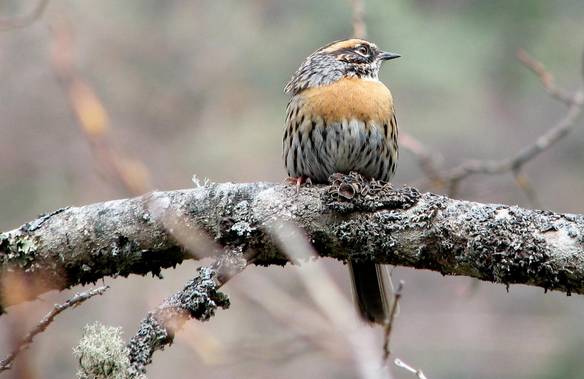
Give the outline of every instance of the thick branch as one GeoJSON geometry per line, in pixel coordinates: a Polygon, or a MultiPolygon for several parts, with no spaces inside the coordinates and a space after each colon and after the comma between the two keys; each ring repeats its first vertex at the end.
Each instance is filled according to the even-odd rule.
{"type": "Polygon", "coordinates": [[[356,259],[434,270],[447,275],[463,275],[507,284],[520,283],[567,292],[584,293],[584,216],[525,209],[496,204],[484,204],[455,200],[429,193],[421,194],[409,187],[394,191],[376,182],[368,184],[356,176],[338,176],[331,186],[304,187],[297,195],[294,187],[264,183],[240,184],[211,184],[194,189],[154,193],[141,197],[60,210],[0,236],[0,256],[3,275],[10,270],[20,270],[33,279],[42,278],[43,286],[34,285],[31,296],[52,289],[61,289],[111,276],[152,273],[157,275],[162,268],[174,266],[189,257],[169,233],[162,220],[162,214],[174,213],[193,234],[203,230],[220,243],[252,249],[256,253],[255,264],[284,264],[287,260],[272,240],[269,230],[276,220],[292,221],[301,227],[320,254],[341,260],[356,259]]]}

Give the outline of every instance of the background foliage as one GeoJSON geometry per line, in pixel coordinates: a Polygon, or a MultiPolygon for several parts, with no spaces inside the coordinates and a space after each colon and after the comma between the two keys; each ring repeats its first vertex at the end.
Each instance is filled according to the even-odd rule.
{"type": "MultiPolygon", "coordinates": [[[[305,56],[326,42],[351,36],[351,6],[346,0],[250,0],[88,1],[52,0],[39,21],[26,28],[0,32],[0,229],[11,229],[47,210],[128,196],[134,190],[189,188],[192,174],[216,181],[281,181],[285,175],[279,155],[286,99],[281,88],[305,56]],[[126,186],[114,179],[121,172],[126,186]]],[[[549,127],[565,110],[544,93],[535,77],[515,61],[515,50],[524,48],[556,74],[557,81],[572,90],[579,84],[584,30],[584,8],[579,0],[548,1],[544,0],[367,0],[368,37],[383,48],[400,53],[404,57],[385,65],[381,75],[395,95],[400,128],[442,154],[446,168],[468,158],[495,158],[512,154],[549,127]]],[[[399,268],[394,276],[407,281],[393,340],[395,353],[433,378],[581,378],[584,371],[579,355],[584,345],[584,332],[580,326],[584,307],[580,298],[542,293],[541,289],[492,285],[399,268]]],[[[354,377],[351,366],[293,331],[268,309],[278,305],[278,297],[256,285],[253,296],[238,288],[260,280],[311,306],[297,279],[300,267],[249,269],[224,288],[232,297],[233,308],[205,324],[191,323],[172,348],[155,359],[149,377],[186,377],[195,372],[202,377],[354,377]]],[[[164,271],[165,280],[136,277],[111,281],[113,288],[107,295],[63,316],[44,334],[8,377],[71,377],[77,368],[71,350],[80,338],[82,326],[95,320],[123,327],[129,337],[146,311],[180,286],[195,270],[191,261],[177,269],[164,271]]],[[[555,211],[584,213],[584,131],[580,130],[525,167],[542,205],[555,211]]],[[[477,177],[465,182],[459,197],[473,200],[529,205],[510,177],[477,177]]],[[[49,294],[45,301],[17,307],[0,322],[0,346],[3,352],[63,294],[49,294]]],[[[395,184],[417,184],[422,175],[411,153],[402,152],[395,184]]],[[[34,1],[0,1],[0,16],[6,18],[24,14],[35,6],[34,1]]],[[[346,268],[332,260],[326,263],[348,295],[346,268]]],[[[408,378],[409,373],[396,371],[395,378],[408,378]]]]}

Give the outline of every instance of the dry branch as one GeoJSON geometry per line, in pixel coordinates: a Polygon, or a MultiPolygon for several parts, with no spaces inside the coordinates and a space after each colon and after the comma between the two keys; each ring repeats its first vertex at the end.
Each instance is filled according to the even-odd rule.
{"type": "Polygon", "coordinates": [[[524,165],[549,148],[556,142],[567,135],[580,117],[582,113],[582,109],[584,105],[584,91],[580,90],[575,94],[566,114],[551,128],[542,135],[531,144],[524,147],[513,156],[501,160],[483,161],[476,161],[470,160],[463,163],[459,166],[448,171],[445,176],[450,184],[449,194],[454,194],[460,181],[472,175],[481,174],[498,174],[507,172],[518,173],[522,169],[524,165]]]}
{"type": "Polygon", "coordinates": [[[161,220],[160,209],[176,214],[194,234],[202,230],[222,245],[239,246],[255,251],[255,264],[283,264],[288,261],[266,230],[276,220],[293,223],[302,228],[319,254],[342,260],[355,259],[434,270],[446,275],[463,275],[506,284],[519,283],[572,293],[584,293],[584,216],[525,209],[499,204],[485,204],[456,200],[429,193],[421,194],[413,188],[407,187],[394,191],[377,182],[367,184],[356,176],[337,177],[333,185],[305,187],[296,195],[295,188],[284,185],[262,183],[240,184],[211,184],[194,189],[152,193],[146,196],[59,210],[6,233],[0,234],[0,261],[3,276],[10,270],[21,270],[31,282],[42,282],[31,290],[29,298],[51,289],[62,289],[112,276],[135,274],[159,273],[161,269],[174,266],[190,256],[170,234],[161,220]]]}
{"type": "MultiPolygon", "coordinates": [[[[457,166],[447,170],[440,170],[439,157],[412,136],[407,135],[400,139],[400,146],[411,152],[416,158],[423,172],[434,189],[446,189],[449,196],[456,196],[461,182],[474,175],[492,175],[508,173],[513,174],[516,184],[526,195],[533,207],[538,205],[535,189],[530,185],[526,176],[522,171],[524,166],[570,133],[581,118],[584,106],[584,86],[580,85],[576,91],[571,92],[556,85],[553,74],[545,69],[543,64],[529,55],[523,50],[519,50],[517,54],[518,60],[531,71],[537,75],[544,89],[549,95],[563,103],[568,107],[566,112],[560,119],[533,142],[523,147],[515,154],[502,159],[490,160],[480,160],[466,159],[457,166]]],[[[584,57],[583,55],[582,69],[584,74],[584,57]]]]}
{"type": "Polygon", "coordinates": [[[435,188],[440,188],[445,186],[445,179],[440,171],[440,167],[443,159],[441,155],[431,150],[420,141],[408,133],[400,131],[399,138],[399,143],[400,149],[404,149],[412,153],[418,162],[420,168],[430,183],[435,188]]]}
{"type": "Polygon", "coordinates": [[[402,294],[404,282],[400,281],[394,293],[392,305],[391,306],[389,319],[384,329],[383,359],[384,363],[387,361],[391,353],[390,340],[397,311],[402,294]]]}
{"type": "Polygon", "coordinates": [[[30,331],[7,357],[0,361],[0,373],[11,368],[14,361],[17,358],[18,354],[27,349],[32,343],[34,338],[39,334],[45,331],[50,324],[54,321],[55,317],[67,309],[76,307],[78,306],[87,300],[97,295],[102,295],[108,288],[108,286],[103,286],[84,292],[77,293],[69,299],[64,304],[55,304],[54,308],[40,320],[38,324],[30,331]]]}
{"type": "Polygon", "coordinates": [[[51,29],[52,33],[51,63],[59,83],[62,88],[76,122],[77,126],[87,141],[95,161],[97,172],[103,176],[119,193],[127,195],[136,195],[141,194],[151,189],[149,169],[140,161],[121,151],[115,144],[112,137],[112,127],[107,110],[100,97],[89,81],[77,70],[75,60],[75,40],[71,23],[62,21],[53,25],[51,29]]]}
{"type": "Polygon", "coordinates": [[[154,353],[173,343],[175,333],[190,319],[205,321],[212,317],[217,308],[229,308],[229,299],[217,289],[228,280],[228,279],[246,267],[247,261],[239,248],[235,249],[229,249],[216,260],[212,266],[199,268],[197,276],[186,284],[183,289],[168,298],[159,306],[155,310],[151,311],[141,323],[137,333],[130,341],[128,345],[130,368],[130,378],[139,377],[146,372],[146,366],[150,364],[154,353]]]}

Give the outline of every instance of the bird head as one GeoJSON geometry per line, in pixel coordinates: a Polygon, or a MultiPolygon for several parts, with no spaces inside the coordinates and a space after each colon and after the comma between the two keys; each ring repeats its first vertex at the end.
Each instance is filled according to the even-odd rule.
{"type": "Polygon", "coordinates": [[[349,39],[333,42],[320,48],[308,56],[285,87],[285,93],[296,94],[307,88],[331,84],[345,77],[357,77],[363,79],[377,80],[382,62],[400,57],[401,55],[380,50],[374,43],[361,39],[349,39]]]}

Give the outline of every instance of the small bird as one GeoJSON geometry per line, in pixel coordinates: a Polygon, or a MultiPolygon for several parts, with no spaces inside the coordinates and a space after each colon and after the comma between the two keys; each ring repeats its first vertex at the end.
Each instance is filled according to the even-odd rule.
{"type": "MultiPolygon", "coordinates": [[[[398,157],[397,124],[391,92],[379,79],[379,72],[382,62],[400,57],[398,54],[382,51],[374,44],[362,39],[349,39],[333,42],[320,48],[306,58],[285,87],[285,92],[292,96],[287,107],[283,143],[283,159],[290,179],[300,185],[308,181],[315,183],[327,183],[329,176],[335,173],[348,173],[354,171],[369,179],[389,181],[395,171],[398,157]]],[[[351,261],[349,264],[357,306],[362,318],[369,322],[383,324],[387,322],[389,314],[387,287],[389,283],[387,271],[379,264],[351,261]]]]}

